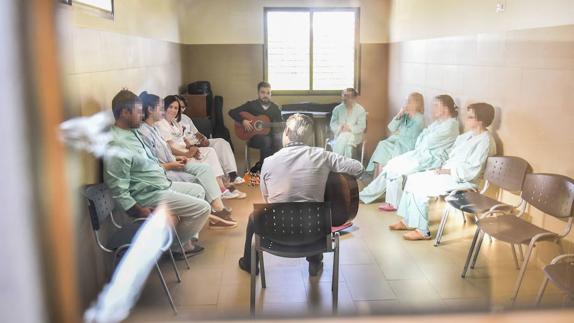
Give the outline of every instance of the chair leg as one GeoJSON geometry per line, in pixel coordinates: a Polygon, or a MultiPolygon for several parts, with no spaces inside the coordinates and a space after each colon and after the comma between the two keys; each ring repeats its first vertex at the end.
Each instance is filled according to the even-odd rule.
{"type": "Polygon", "coordinates": [[[468,268],[470,262],[472,257],[473,253],[478,237],[480,233],[480,229],[481,228],[477,227],[470,246],[465,263],[462,274],[461,275],[462,278],[465,278],[468,268]]]}
{"type": "Polygon", "coordinates": [[[520,259],[522,261],[524,261],[524,256],[522,246],[522,244],[518,244],[517,246],[519,251],[520,259]]]}
{"type": "Polygon", "coordinates": [[[527,267],[530,258],[534,247],[534,244],[530,244],[525,256],[525,258],[522,265],[520,269],[519,275],[516,282],[512,296],[512,303],[513,305],[516,299],[523,280],[527,267]]]}
{"type": "Polygon", "coordinates": [[[561,239],[557,239],[556,242],[558,246],[560,256],[561,255],[565,253],[564,250],[561,239]]]}
{"type": "Polygon", "coordinates": [[[165,292],[167,296],[171,307],[175,315],[176,314],[178,313],[173,300],[170,292],[165,281],[164,277],[158,264],[156,262],[156,270],[158,274],[162,285],[165,292]]]}
{"type": "Polygon", "coordinates": [[[338,295],[339,273],[339,237],[338,232],[335,236],[335,246],[334,250],[333,269],[332,285],[333,299],[333,313],[336,313],[338,308],[338,295]]]}
{"type": "Polygon", "coordinates": [[[245,158],[245,162],[246,172],[250,172],[249,171],[251,168],[249,154],[249,147],[246,142],[244,152],[245,158]]]}
{"type": "Polygon", "coordinates": [[[255,246],[252,245],[251,254],[251,260],[250,267],[251,271],[250,290],[250,312],[253,317],[255,313],[255,303],[256,289],[255,291],[256,285],[256,253],[255,246]]]}
{"type": "Polygon", "coordinates": [[[461,210],[462,220],[463,218],[463,223],[466,224],[467,222],[466,216],[465,212],[461,210]]]}
{"type": "Polygon", "coordinates": [[[260,268],[260,276],[262,288],[266,288],[266,284],[265,271],[264,263],[263,252],[258,252],[259,256],[260,268]]]}
{"type": "Polygon", "coordinates": [[[470,267],[472,269],[474,269],[480,251],[484,236],[484,232],[481,231],[481,232],[478,239],[474,254],[472,263],[470,267]]]}
{"type": "Polygon", "coordinates": [[[178,283],[182,282],[180,274],[175,261],[172,251],[169,248],[168,251],[172,265],[176,275],[178,283]]]}
{"type": "Polygon", "coordinates": [[[539,290],[539,292],[536,301],[535,306],[539,306],[540,303],[546,288],[549,280],[545,277],[543,282],[539,290]]]}
{"type": "Polygon", "coordinates": [[[361,165],[364,165],[364,161],[365,149],[365,144],[364,141],[361,145],[361,155],[360,159],[361,165]]]}
{"type": "Polygon", "coordinates": [[[450,206],[446,204],[439,226],[436,236],[434,246],[436,247],[440,244],[444,230],[450,211],[450,206]]]}
{"type": "Polygon", "coordinates": [[[516,253],[515,246],[514,244],[510,244],[512,251],[512,253],[515,264],[516,269],[519,270],[520,268],[516,253]]]}
{"type": "MultiPolygon", "coordinates": [[[[174,228],[173,227],[174,236],[175,236],[181,251],[184,256],[185,254],[185,250],[183,246],[182,242],[178,234],[176,229],[174,228]]],[[[190,265],[188,260],[187,257],[184,257],[184,260],[186,264],[187,269],[190,269],[190,265]]]]}

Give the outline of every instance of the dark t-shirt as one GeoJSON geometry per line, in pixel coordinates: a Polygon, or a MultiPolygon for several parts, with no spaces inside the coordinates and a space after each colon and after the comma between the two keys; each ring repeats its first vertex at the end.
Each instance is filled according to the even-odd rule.
{"type": "Polygon", "coordinates": [[[261,115],[263,114],[268,116],[271,120],[271,122],[282,122],[281,114],[281,110],[275,103],[271,102],[269,107],[266,111],[262,106],[260,100],[252,100],[254,101],[249,101],[242,105],[236,108],[229,111],[229,116],[240,124],[243,120],[240,115],[241,112],[247,112],[255,116],[261,115]]]}

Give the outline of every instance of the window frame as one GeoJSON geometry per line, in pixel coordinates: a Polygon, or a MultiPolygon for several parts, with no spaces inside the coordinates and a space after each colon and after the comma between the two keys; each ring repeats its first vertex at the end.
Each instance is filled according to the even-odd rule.
{"type": "Polygon", "coordinates": [[[310,12],[310,36],[309,34],[310,48],[309,53],[310,57],[309,70],[310,68],[309,81],[310,90],[273,90],[273,95],[282,95],[286,96],[295,95],[299,96],[303,95],[308,96],[313,96],[340,95],[342,89],[332,90],[313,90],[313,18],[315,12],[353,12],[355,15],[355,30],[354,73],[354,87],[360,94],[360,42],[359,38],[360,34],[360,7],[264,7],[264,18],[263,22],[264,26],[263,72],[263,79],[268,82],[268,41],[267,18],[268,12],[310,12]]]}
{"type": "Polygon", "coordinates": [[[78,1],[72,0],[59,0],[64,4],[69,5],[73,7],[79,7],[83,10],[100,17],[109,19],[114,20],[115,12],[115,0],[109,0],[111,3],[111,11],[110,11],[84,3],[78,1]]]}

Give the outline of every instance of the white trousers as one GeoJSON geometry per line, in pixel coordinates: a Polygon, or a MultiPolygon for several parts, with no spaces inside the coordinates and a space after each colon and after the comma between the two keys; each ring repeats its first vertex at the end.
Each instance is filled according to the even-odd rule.
{"type": "Polygon", "coordinates": [[[190,158],[189,157],[188,162],[195,163],[204,163],[210,166],[213,171],[214,175],[217,177],[223,176],[224,174],[222,167],[220,163],[216,152],[214,148],[210,147],[199,147],[200,153],[200,159],[190,158]]]}
{"type": "Polygon", "coordinates": [[[237,172],[237,167],[234,155],[230,145],[225,139],[219,138],[209,139],[209,147],[213,148],[216,152],[218,159],[223,170],[226,175],[232,172],[237,172]]]}

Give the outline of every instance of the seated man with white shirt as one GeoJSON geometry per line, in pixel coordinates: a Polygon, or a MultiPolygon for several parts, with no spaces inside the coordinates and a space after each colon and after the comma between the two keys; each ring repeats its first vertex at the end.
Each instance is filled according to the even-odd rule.
{"type": "MultiPolygon", "coordinates": [[[[328,175],[332,172],[345,173],[357,177],[363,173],[363,167],[360,162],[325,150],[321,148],[309,146],[314,136],[313,127],[313,121],[310,117],[300,114],[294,114],[287,120],[285,129],[283,133],[283,148],[271,156],[266,158],[262,167],[260,188],[266,203],[305,202],[323,202],[328,175]]],[[[244,255],[239,261],[239,268],[250,273],[250,261],[251,243],[254,230],[253,221],[251,217],[247,225],[244,255]]],[[[321,270],[323,254],[307,257],[309,264],[309,274],[314,277],[321,270]]]]}

